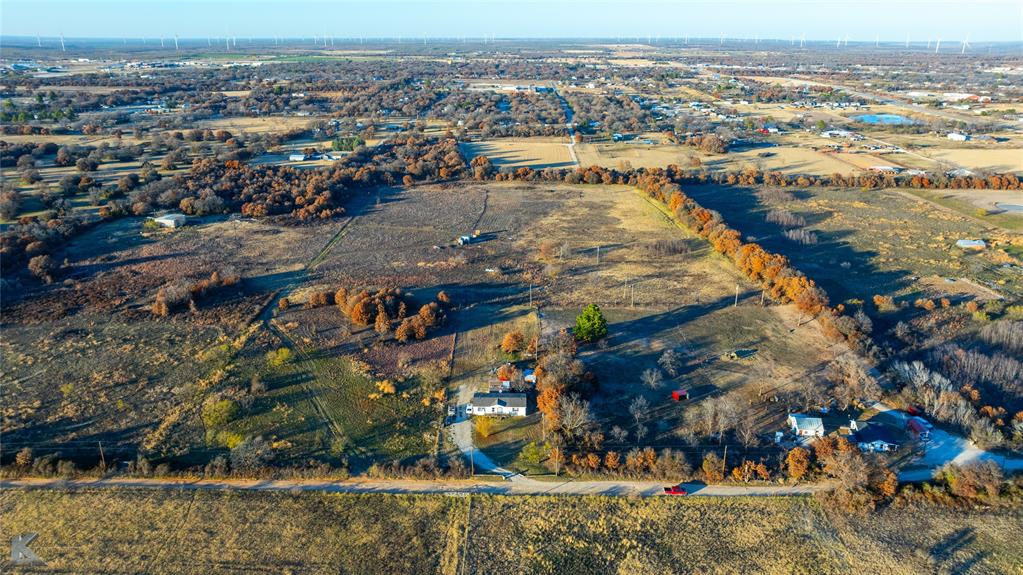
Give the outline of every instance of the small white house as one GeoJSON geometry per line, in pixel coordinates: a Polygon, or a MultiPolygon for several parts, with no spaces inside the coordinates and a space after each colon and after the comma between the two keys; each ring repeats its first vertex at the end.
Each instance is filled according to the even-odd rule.
{"type": "Polygon", "coordinates": [[[307,158],[305,154],[300,153],[298,154],[290,154],[289,157],[289,161],[305,161],[307,158]]]}
{"type": "Polygon", "coordinates": [[[187,219],[185,215],[178,213],[172,213],[153,218],[154,223],[166,228],[177,228],[182,227],[187,224],[187,219]]]}
{"type": "Polygon", "coordinates": [[[495,416],[507,416],[522,417],[528,415],[527,398],[526,394],[522,393],[488,392],[490,393],[476,393],[467,407],[467,414],[472,415],[495,416]]]}
{"type": "Polygon", "coordinates": [[[951,133],[947,134],[947,139],[955,141],[966,141],[970,140],[970,135],[954,132],[951,133]]]}
{"type": "Polygon", "coordinates": [[[956,247],[961,249],[976,250],[984,250],[986,247],[986,243],[984,240],[976,239],[961,239],[956,241],[956,247]]]}
{"type": "Polygon", "coordinates": [[[963,168],[954,169],[945,173],[949,177],[970,177],[974,175],[973,171],[963,168]]]}
{"type": "Polygon", "coordinates": [[[811,417],[801,414],[796,413],[789,414],[787,420],[792,432],[797,436],[806,437],[823,437],[824,433],[824,426],[821,418],[811,417]]]}

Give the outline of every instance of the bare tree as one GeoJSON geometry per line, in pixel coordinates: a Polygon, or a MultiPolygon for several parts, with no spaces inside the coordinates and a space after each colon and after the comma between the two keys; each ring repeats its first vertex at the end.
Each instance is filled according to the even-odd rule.
{"type": "Polygon", "coordinates": [[[658,360],[658,365],[672,378],[677,377],[682,364],[682,356],[674,349],[669,348],[663,352],[658,360]]]}
{"type": "Polygon", "coordinates": [[[638,396],[629,404],[629,412],[633,417],[638,427],[647,418],[647,414],[649,407],[649,403],[644,396],[638,396]]]}
{"type": "Polygon", "coordinates": [[[611,427],[610,434],[613,440],[618,443],[623,443],[628,439],[629,431],[617,425],[611,427]]]}
{"type": "Polygon", "coordinates": [[[580,398],[578,394],[572,394],[568,396],[559,398],[558,405],[560,428],[567,438],[575,438],[582,437],[587,430],[595,423],[588,402],[580,398]]]}
{"type": "Polygon", "coordinates": [[[645,386],[651,389],[658,389],[662,387],[664,382],[663,376],[659,370],[651,368],[643,371],[641,375],[641,380],[645,386]]]}
{"type": "Polygon", "coordinates": [[[738,419],[736,423],[736,435],[742,445],[747,449],[757,445],[758,441],[755,424],[754,414],[752,409],[747,409],[738,419]]]}

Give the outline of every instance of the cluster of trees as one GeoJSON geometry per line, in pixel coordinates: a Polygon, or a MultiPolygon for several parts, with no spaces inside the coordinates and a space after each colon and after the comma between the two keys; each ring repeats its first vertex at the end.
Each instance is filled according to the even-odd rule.
{"type": "MultiPolygon", "coordinates": [[[[402,343],[412,340],[422,340],[426,338],[429,330],[444,324],[447,309],[450,305],[450,300],[446,293],[442,291],[437,294],[437,299],[420,306],[414,314],[410,315],[416,304],[408,293],[398,288],[382,288],[375,291],[365,290],[350,290],[344,286],[333,292],[321,291],[312,293],[306,303],[307,307],[334,305],[355,325],[368,326],[372,325],[381,336],[391,333],[393,328],[395,340],[402,343]]],[[[281,299],[281,308],[287,308],[290,304],[287,299],[281,299]]]]}
{"type": "Polygon", "coordinates": [[[845,175],[837,173],[827,176],[789,175],[772,171],[763,171],[755,167],[749,167],[739,171],[722,171],[718,172],[688,171],[679,178],[679,183],[705,183],[710,182],[728,185],[794,187],[822,186],[827,187],[856,187],[864,189],[878,189],[900,187],[907,187],[923,189],[971,189],[1018,190],[1022,185],[1017,175],[1011,173],[1001,174],[948,177],[944,175],[899,175],[888,173],[866,173],[855,175],[845,175]]]}
{"type": "Polygon", "coordinates": [[[476,130],[484,137],[504,137],[553,136],[564,135],[566,119],[563,108],[553,93],[518,92],[502,93],[461,90],[451,90],[430,109],[427,117],[449,121],[453,127],[460,121],[464,130],[476,130]]]}
{"type": "Polygon", "coordinates": [[[535,372],[537,383],[537,406],[544,416],[544,426],[556,436],[557,453],[585,450],[599,450],[604,441],[604,437],[593,417],[586,399],[596,389],[597,381],[595,375],[587,370],[582,362],[576,358],[577,348],[576,337],[564,330],[539,345],[540,351],[535,372]]]}
{"type": "Polygon", "coordinates": [[[624,95],[615,95],[593,94],[582,92],[572,92],[565,96],[574,113],[573,119],[580,131],[587,134],[602,133],[656,131],[659,127],[653,115],[637,101],[624,95]]]}
{"type": "Polygon", "coordinates": [[[708,153],[722,154],[727,152],[728,142],[718,135],[714,133],[709,134],[688,136],[683,143],[688,146],[697,148],[708,153]]]}
{"type": "MultiPolygon", "coordinates": [[[[985,399],[980,389],[968,383],[959,384],[940,372],[933,370],[920,361],[895,361],[892,368],[904,385],[900,393],[907,404],[920,406],[932,417],[938,421],[958,427],[967,432],[972,440],[983,447],[997,447],[1010,443],[1018,448],[1023,445],[1023,410],[1012,414],[1003,406],[991,405],[1004,401],[1007,397],[991,394],[985,399]]],[[[1002,355],[996,369],[1016,372],[1020,369],[1019,361],[1002,355]]],[[[959,373],[971,373],[960,365],[959,373]]],[[[1013,401],[1018,403],[1019,397],[1017,388],[1013,401]]],[[[976,359],[965,360],[977,366],[976,359]]],[[[1013,383],[1018,389],[1020,378],[1013,383]]],[[[951,361],[963,362],[962,358],[951,361]]]]}
{"type": "Polygon", "coordinates": [[[871,507],[894,496],[898,488],[898,479],[896,474],[885,466],[879,456],[865,454],[843,437],[827,436],[817,440],[813,445],[813,451],[800,447],[793,448],[786,455],[783,466],[786,474],[791,480],[798,481],[810,478],[827,477],[836,488],[827,496],[843,508],[858,508],[871,507]]]}
{"type": "Polygon", "coordinates": [[[183,308],[196,309],[196,301],[219,289],[236,285],[241,281],[241,276],[232,271],[215,271],[207,278],[203,278],[193,282],[183,279],[173,281],[162,287],[158,291],[151,309],[153,314],[161,317],[165,317],[183,308]]]}
{"type": "Polygon", "coordinates": [[[37,278],[48,282],[53,280],[60,267],[59,263],[50,255],[69,238],[95,221],[63,213],[54,213],[53,217],[43,220],[39,218],[24,218],[9,226],[0,237],[0,266],[4,276],[0,283],[5,294],[9,294],[18,287],[15,270],[27,268],[37,278]]]}

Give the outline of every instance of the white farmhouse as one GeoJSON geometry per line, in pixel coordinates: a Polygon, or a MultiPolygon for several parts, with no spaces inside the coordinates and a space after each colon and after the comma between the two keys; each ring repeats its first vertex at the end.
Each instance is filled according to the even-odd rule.
{"type": "Polygon", "coordinates": [[[527,396],[523,393],[515,393],[491,392],[489,393],[476,393],[467,407],[467,414],[472,415],[497,416],[513,416],[520,417],[528,415],[527,408],[527,396]]]}

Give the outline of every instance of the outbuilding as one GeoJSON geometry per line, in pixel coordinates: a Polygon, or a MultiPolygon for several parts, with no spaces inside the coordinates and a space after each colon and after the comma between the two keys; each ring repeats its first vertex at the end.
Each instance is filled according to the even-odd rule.
{"type": "Polygon", "coordinates": [[[802,414],[794,413],[788,415],[787,420],[792,432],[797,436],[806,437],[823,437],[824,433],[824,426],[821,418],[811,417],[802,414]]]}
{"type": "Polygon", "coordinates": [[[688,400],[689,396],[688,391],[684,389],[676,389],[671,392],[671,396],[673,401],[680,402],[678,401],[688,400]]]}
{"type": "Polygon", "coordinates": [[[172,213],[153,218],[154,223],[166,228],[178,228],[186,225],[187,219],[184,214],[176,213],[172,213]]]}
{"type": "Polygon", "coordinates": [[[961,239],[956,241],[956,247],[961,249],[976,250],[984,250],[986,247],[986,243],[984,240],[976,239],[961,239]]]}

